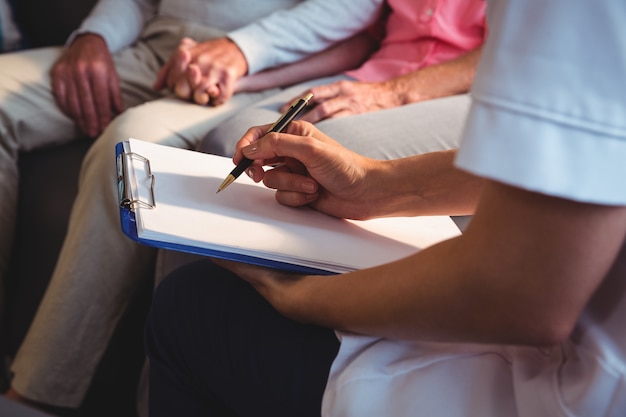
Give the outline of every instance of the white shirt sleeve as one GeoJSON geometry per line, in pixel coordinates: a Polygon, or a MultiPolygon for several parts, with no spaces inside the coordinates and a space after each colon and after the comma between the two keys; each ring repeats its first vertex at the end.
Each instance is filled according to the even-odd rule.
{"type": "Polygon", "coordinates": [[[572,2],[568,0],[508,0],[489,3],[487,10],[490,35],[485,46],[472,91],[473,102],[456,165],[478,175],[530,190],[585,202],[613,205],[626,205],[626,88],[623,78],[626,73],[626,27],[623,23],[626,7],[625,2],[572,2]]]}
{"type": "Polygon", "coordinates": [[[374,22],[379,15],[383,0],[307,0],[290,9],[278,11],[245,27],[232,31],[228,35],[240,48],[247,60],[250,74],[280,65],[294,62],[312,53],[318,52],[337,42],[359,32],[374,22]]]}
{"type": "Polygon", "coordinates": [[[68,45],[78,34],[89,32],[96,33],[100,35],[104,38],[111,53],[117,52],[123,48],[128,46],[137,40],[144,26],[148,19],[155,15],[158,0],[100,0],[82,23],[78,29],[71,34],[67,42],[68,45]]]}

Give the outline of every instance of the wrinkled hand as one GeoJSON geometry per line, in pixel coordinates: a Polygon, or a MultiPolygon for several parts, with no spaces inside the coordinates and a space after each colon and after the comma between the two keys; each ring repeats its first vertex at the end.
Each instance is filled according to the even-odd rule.
{"type": "Polygon", "coordinates": [[[277,190],[276,199],[282,204],[294,207],[308,205],[324,213],[341,218],[362,219],[369,218],[374,211],[376,199],[380,197],[374,183],[368,176],[380,162],[367,158],[349,150],[324,134],[308,122],[296,121],[290,124],[285,133],[266,133],[270,125],[250,128],[238,143],[233,162],[238,163],[244,156],[255,161],[247,170],[247,174],[256,182],[262,181],[266,186],[277,190]],[[264,171],[262,165],[274,165],[279,163],[278,167],[264,171]]]}
{"type": "MultiPolygon", "coordinates": [[[[313,123],[330,118],[342,117],[396,107],[403,105],[394,84],[390,82],[363,82],[343,80],[334,83],[311,88],[307,93],[313,93],[313,98],[309,104],[309,110],[299,119],[313,123]]],[[[290,103],[286,103],[280,111],[284,111],[289,107],[290,103]]]]}
{"type": "Polygon", "coordinates": [[[63,112],[73,119],[81,130],[92,138],[99,135],[115,116],[123,111],[122,98],[119,82],[119,78],[110,53],[103,38],[94,34],[85,34],[76,38],[51,69],[51,80],[53,93],[57,104],[63,112]]]}
{"type": "Polygon", "coordinates": [[[199,43],[189,38],[184,38],[179,46],[159,72],[153,88],[159,90],[167,87],[183,100],[189,100],[202,105],[219,105],[228,101],[234,92],[237,80],[247,73],[248,68],[246,59],[236,44],[226,37],[199,43]]]}

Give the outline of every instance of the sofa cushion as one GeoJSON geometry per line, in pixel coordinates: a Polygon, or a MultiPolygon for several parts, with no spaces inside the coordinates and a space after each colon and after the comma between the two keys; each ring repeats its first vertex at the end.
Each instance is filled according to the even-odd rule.
{"type": "Polygon", "coordinates": [[[14,19],[12,7],[8,0],[0,0],[0,52],[12,51],[20,48],[22,36],[18,27],[14,19]]]}
{"type": "Polygon", "coordinates": [[[72,31],[77,28],[96,2],[96,0],[8,0],[13,2],[14,10],[14,18],[23,36],[22,47],[36,47],[54,45],[63,45],[72,31]]]}

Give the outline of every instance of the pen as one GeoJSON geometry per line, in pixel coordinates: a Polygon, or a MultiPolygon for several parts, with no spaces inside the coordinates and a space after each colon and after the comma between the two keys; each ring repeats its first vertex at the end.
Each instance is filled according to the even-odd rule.
{"type": "MultiPolygon", "coordinates": [[[[267,133],[276,132],[280,132],[285,129],[292,120],[306,107],[313,95],[310,93],[305,96],[295,101],[289,108],[270,128],[267,133]]],[[[245,157],[228,175],[215,192],[218,193],[226,188],[233,182],[250,166],[253,161],[245,157]]]]}

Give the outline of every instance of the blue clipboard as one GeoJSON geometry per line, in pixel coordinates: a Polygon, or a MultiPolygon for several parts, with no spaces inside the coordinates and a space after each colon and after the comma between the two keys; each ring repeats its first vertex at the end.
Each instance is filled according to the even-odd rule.
{"type": "Polygon", "coordinates": [[[288,271],[296,273],[322,275],[334,275],[336,272],[295,264],[246,255],[206,248],[141,238],[138,234],[137,223],[134,209],[140,206],[146,208],[155,207],[157,203],[154,198],[154,193],[150,192],[152,201],[144,201],[133,197],[131,184],[129,184],[129,171],[132,160],[138,160],[147,164],[153,191],[154,183],[157,179],[150,173],[148,160],[142,156],[132,152],[126,152],[123,141],[116,145],[117,184],[118,188],[121,226],[123,233],[136,242],[152,247],[165,249],[229,260],[288,271]]]}

